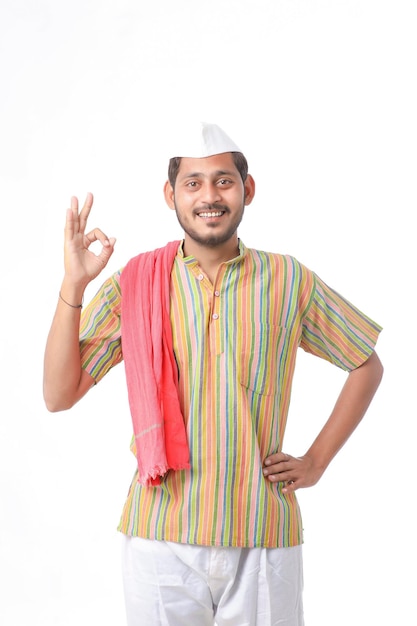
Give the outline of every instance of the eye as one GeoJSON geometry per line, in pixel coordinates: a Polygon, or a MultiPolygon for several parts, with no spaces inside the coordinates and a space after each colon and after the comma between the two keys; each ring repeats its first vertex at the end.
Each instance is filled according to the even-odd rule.
{"type": "Polygon", "coordinates": [[[232,181],[228,179],[222,178],[223,179],[219,179],[218,184],[221,186],[226,186],[232,184],[232,181]]]}
{"type": "Polygon", "coordinates": [[[186,183],[186,187],[193,188],[197,187],[197,182],[192,180],[193,181],[189,181],[186,183]]]}

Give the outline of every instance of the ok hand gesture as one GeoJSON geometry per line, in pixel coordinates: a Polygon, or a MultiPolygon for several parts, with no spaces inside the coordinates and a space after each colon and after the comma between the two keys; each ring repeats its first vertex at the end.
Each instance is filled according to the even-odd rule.
{"type": "Polygon", "coordinates": [[[72,285],[84,288],[92,280],[103,270],[114,250],[115,239],[107,237],[100,229],[96,228],[86,233],[87,222],[93,203],[93,195],[89,192],[80,212],[77,197],[71,197],[71,208],[67,210],[65,230],[64,264],[66,281],[70,281],[72,285]],[[96,255],[88,248],[96,241],[100,241],[102,245],[100,253],[96,255]]]}

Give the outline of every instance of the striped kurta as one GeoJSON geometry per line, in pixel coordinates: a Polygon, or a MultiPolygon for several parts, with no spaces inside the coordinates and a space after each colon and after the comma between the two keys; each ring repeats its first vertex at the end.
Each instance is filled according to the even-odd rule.
{"type": "MultiPolygon", "coordinates": [[[[125,534],[199,545],[286,547],[303,543],[302,522],[296,494],[282,494],[282,484],[269,482],[262,474],[262,463],[268,455],[281,450],[289,407],[297,351],[299,347],[349,372],[360,365],[371,355],[381,328],[331,288],[293,257],[248,249],[240,242],[240,256],[220,265],[214,285],[204,274],[193,257],[183,257],[181,245],[171,273],[171,318],[175,356],[178,365],[180,402],[186,426],[190,452],[191,470],[169,472],[161,486],[144,487],[133,477],[118,529],[125,534]]],[[[121,296],[118,271],[105,283],[83,313],[80,342],[83,367],[98,381],[123,358],[120,333],[121,296]]]]}

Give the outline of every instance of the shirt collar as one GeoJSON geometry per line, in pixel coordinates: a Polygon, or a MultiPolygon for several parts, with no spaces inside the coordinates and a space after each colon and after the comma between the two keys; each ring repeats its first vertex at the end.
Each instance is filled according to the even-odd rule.
{"type": "MultiPolygon", "coordinates": [[[[225,264],[229,265],[233,264],[237,264],[243,261],[243,259],[247,253],[247,249],[243,242],[239,238],[238,240],[239,252],[237,256],[225,262],[225,264]]],[[[179,246],[178,251],[178,256],[183,260],[186,265],[192,266],[198,264],[198,262],[194,256],[189,256],[185,257],[183,248],[184,240],[182,240],[179,246]]]]}

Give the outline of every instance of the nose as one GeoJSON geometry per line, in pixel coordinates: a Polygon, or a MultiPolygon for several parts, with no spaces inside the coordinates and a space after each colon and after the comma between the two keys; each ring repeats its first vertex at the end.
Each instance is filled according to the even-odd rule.
{"type": "Polygon", "coordinates": [[[212,204],[220,201],[221,197],[220,189],[215,184],[210,182],[206,182],[201,190],[201,195],[200,200],[208,204],[212,204]]]}

